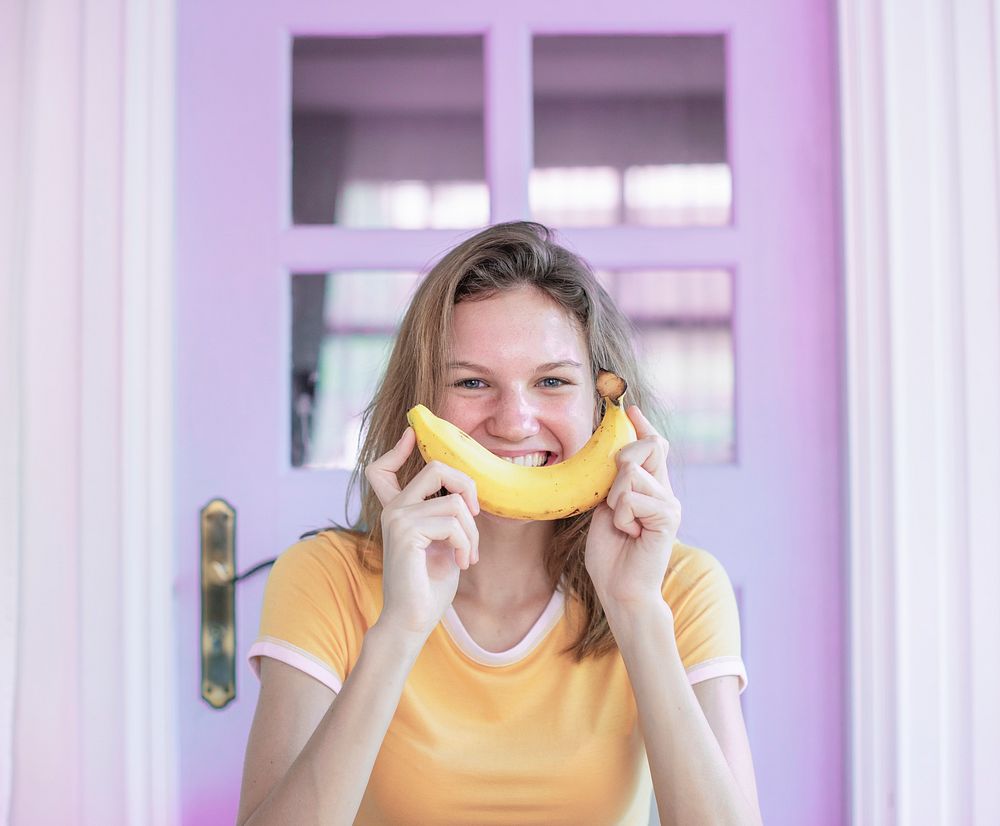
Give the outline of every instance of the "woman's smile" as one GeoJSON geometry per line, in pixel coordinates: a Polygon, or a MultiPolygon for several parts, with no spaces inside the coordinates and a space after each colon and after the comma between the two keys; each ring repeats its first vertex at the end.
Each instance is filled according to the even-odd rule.
{"type": "Polygon", "coordinates": [[[452,352],[440,414],[496,455],[521,466],[536,467],[552,465],[579,449],[592,435],[596,389],[590,371],[586,340],[572,317],[548,295],[530,286],[503,292],[486,299],[456,304],[452,320],[452,352]]]}
{"type": "Polygon", "coordinates": [[[495,454],[508,461],[521,466],[532,467],[538,467],[549,464],[549,461],[555,454],[549,451],[542,451],[538,452],[533,452],[511,456],[507,456],[499,454],[495,454]]]}

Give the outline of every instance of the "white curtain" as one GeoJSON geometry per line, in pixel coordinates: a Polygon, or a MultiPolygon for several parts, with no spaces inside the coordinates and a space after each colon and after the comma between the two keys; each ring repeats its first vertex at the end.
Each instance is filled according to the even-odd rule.
{"type": "Polygon", "coordinates": [[[152,651],[171,651],[161,617],[169,616],[169,530],[162,530],[169,497],[157,488],[171,441],[152,423],[168,369],[155,341],[166,331],[150,323],[149,304],[170,294],[170,200],[174,7],[170,0],[10,0],[0,5],[0,416],[0,824],[169,823],[173,815],[170,709],[172,677],[152,651]]]}
{"type": "MultiPolygon", "coordinates": [[[[84,499],[82,485],[84,441],[82,299],[87,267],[112,263],[90,244],[107,244],[106,230],[96,230],[85,210],[109,185],[94,183],[104,160],[95,151],[97,139],[109,137],[103,105],[109,99],[101,73],[108,58],[121,60],[117,49],[98,58],[93,49],[114,37],[114,29],[96,30],[101,14],[86,15],[83,2],[22,1],[4,4],[2,32],[6,79],[3,116],[9,146],[4,153],[4,227],[5,276],[4,329],[5,403],[3,480],[12,495],[3,497],[8,514],[4,521],[3,746],[3,816],[13,822],[76,822],[84,808],[85,780],[107,779],[116,767],[109,764],[102,778],[85,776],[86,745],[83,740],[90,710],[106,723],[106,711],[85,696],[95,686],[83,676],[81,638],[89,624],[82,587],[84,499]]],[[[101,219],[112,224],[116,216],[107,213],[101,219]]]]}
{"type": "Polygon", "coordinates": [[[1000,4],[995,0],[839,0],[842,168],[843,172],[846,357],[850,497],[852,822],[874,826],[1000,823],[1000,715],[997,704],[1000,693],[1000,405],[1000,66],[1000,4]]]}

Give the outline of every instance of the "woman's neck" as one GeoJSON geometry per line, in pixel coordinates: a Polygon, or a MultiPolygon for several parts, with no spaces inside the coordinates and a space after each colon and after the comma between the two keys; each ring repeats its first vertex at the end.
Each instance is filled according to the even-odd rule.
{"type": "Polygon", "coordinates": [[[476,521],[479,532],[480,562],[461,573],[457,598],[489,607],[502,608],[552,595],[544,564],[544,555],[554,535],[554,522],[509,520],[481,512],[476,521]]]}

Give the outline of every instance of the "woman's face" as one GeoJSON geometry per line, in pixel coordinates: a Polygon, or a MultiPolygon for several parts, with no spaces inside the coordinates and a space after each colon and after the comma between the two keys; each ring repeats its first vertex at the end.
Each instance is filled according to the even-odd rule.
{"type": "Polygon", "coordinates": [[[496,455],[522,458],[520,462],[553,464],[564,460],[581,448],[592,435],[596,397],[585,339],[563,308],[544,293],[530,286],[499,293],[489,299],[459,303],[454,308],[452,332],[453,360],[447,368],[445,395],[439,415],[457,426],[496,455]]]}

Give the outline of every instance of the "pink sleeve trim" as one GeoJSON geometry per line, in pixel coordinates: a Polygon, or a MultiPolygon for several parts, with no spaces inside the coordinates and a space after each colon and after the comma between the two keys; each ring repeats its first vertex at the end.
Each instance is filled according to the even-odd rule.
{"type": "Polygon", "coordinates": [[[743,693],[749,683],[744,663],[740,657],[728,656],[711,659],[697,664],[686,670],[691,685],[720,676],[737,676],[739,680],[739,694],[743,693]]]}
{"type": "Polygon", "coordinates": [[[340,692],[343,682],[339,675],[320,659],[302,649],[284,641],[269,637],[263,637],[255,642],[247,655],[247,659],[253,673],[260,679],[260,668],[259,657],[267,656],[291,666],[313,677],[336,693],[340,692]]]}

